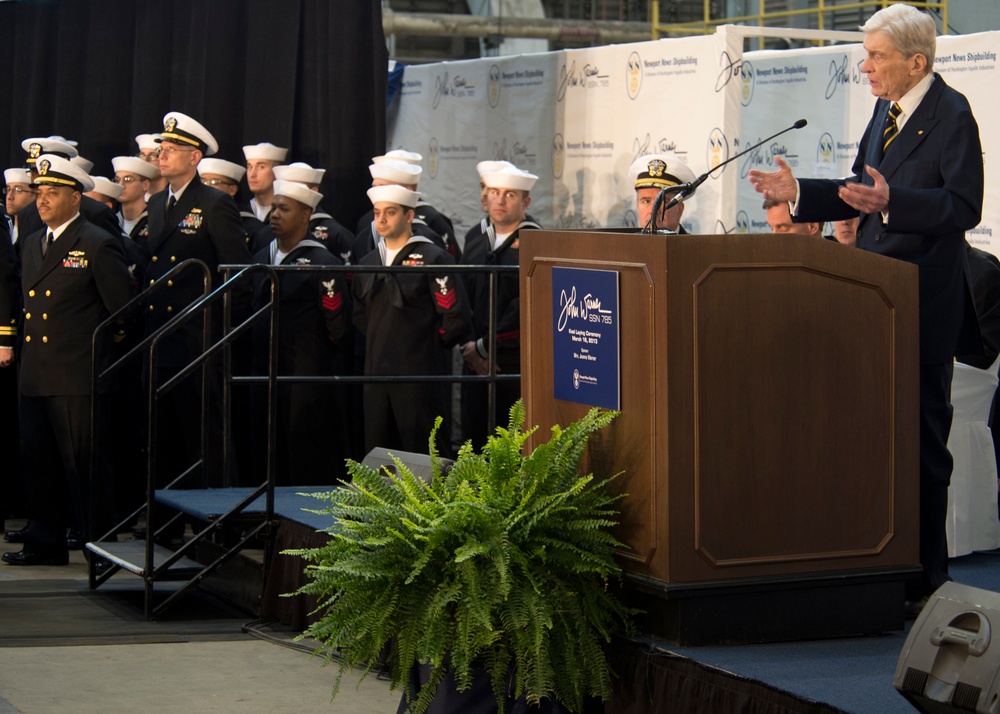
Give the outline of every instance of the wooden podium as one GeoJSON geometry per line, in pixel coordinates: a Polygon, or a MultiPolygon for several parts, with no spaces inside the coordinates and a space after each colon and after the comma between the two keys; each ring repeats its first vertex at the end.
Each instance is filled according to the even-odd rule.
{"type": "Polygon", "coordinates": [[[647,629],[680,644],[806,639],[903,629],[903,580],[918,572],[918,372],[917,269],[913,265],[804,235],[657,236],[608,232],[526,231],[520,239],[522,382],[528,425],[539,425],[542,438],[552,424],[567,424],[585,414],[589,405],[555,398],[555,376],[565,380],[565,365],[555,365],[553,267],[618,273],[618,367],[621,417],[590,442],[587,467],[602,476],[623,471],[615,486],[626,493],[617,535],[631,550],[621,555],[629,598],[645,610],[647,629]]]}

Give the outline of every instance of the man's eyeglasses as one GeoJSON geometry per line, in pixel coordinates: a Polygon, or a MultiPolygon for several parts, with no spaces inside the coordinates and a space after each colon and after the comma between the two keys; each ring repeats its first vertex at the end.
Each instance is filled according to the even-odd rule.
{"type": "Polygon", "coordinates": [[[160,147],[159,156],[169,156],[176,153],[188,153],[192,152],[196,150],[195,148],[189,148],[170,146],[160,147]]]}
{"type": "Polygon", "coordinates": [[[217,178],[206,179],[201,179],[202,184],[207,185],[212,187],[225,186],[233,186],[238,185],[234,182],[223,179],[217,178]]]}
{"type": "Polygon", "coordinates": [[[114,183],[119,184],[130,184],[139,180],[140,180],[137,176],[127,175],[126,176],[120,177],[116,176],[113,180],[114,183]]]}
{"type": "Polygon", "coordinates": [[[160,154],[160,149],[156,149],[146,152],[141,151],[137,154],[137,158],[139,158],[144,161],[148,161],[159,158],[160,154]]]}
{"type": "Polygon", "coordinates": [[[29,188],[17,186],[13,187],[7,187],[3,189],[4,196],[11,194],[24,194],[22,193],[34,194],[36,190],[29,188]]]}

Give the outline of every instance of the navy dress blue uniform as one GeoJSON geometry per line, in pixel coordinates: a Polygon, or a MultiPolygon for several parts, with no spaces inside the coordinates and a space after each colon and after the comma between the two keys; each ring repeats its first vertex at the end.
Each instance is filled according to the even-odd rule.
{"type": "Polygon", "coordinates": [[[78,215],[42,256],[44,229],[26,237],[22,250],[22,294],[24,315],[19,386],[21,399],[20,414],[30,525],[24,537],[26,549],[58,560],[66,555],[66,528],[78,522],[88,537],[107,526],[108,513],[95,513],[95,523],[87,519],[87,504],[93,488],[96,509],[110,505],[108,478],[99,476],[91,484],[91,409],[92,393],[92,335],[97,325],[128,302],[134,295],[134,282],[129,275],[120,241],[78,215]]]}
{"type": "MultiPolygon", "coordinates": [[[[877,169],[889,184],[890,198],[886,223],[879,214],[861,214],[856,247],[916,264],[919,268],[920,394],[920,551],[924,579],[907,594],[912,601],[931,592],[948,580],[945,518],[952,461],[946,445],[952,417],[950,389],[955,354],[980,354],[982,346],[971,290],[964,232],[980,223],[983,199],[984,175],[979,130],[967,99],[936,74],[926,93],[883,156],[883,132],[891,103],[879,98],[863,137],[853,169],[855,179],[870,186],[874,182],[864,169],[866,164],[877,169]]],[[[854,217],[858,212],[838,198],[838,182],[818,179],[801,179],[797,221],[836,220],[854,217]]]]}
{"type": "MultiPolygon", "coordinates": [[[[279,312],[277,372],[279,376],[330,376],[350,374],[352,360],[351,307],[345,272],[303,271],[279,271],[279,312]]],[[[350,433],[351,411],[346,387],[331,383],[292,383],[278,386],[276,476],[277,485],[331,485],[346,475],[345,459],[357,457],[351,448],[350,433]]],[[[343,266],[343,262],[315,240],[306,239],[299,242],[280,262],[280,266],[343,266]]],[[[267,375],[269,354],[265,324],[255,325],[254,372],[259,375],[267,375]]],[[[270,297],[268,281],[255,283],[254,306],[258,310],[270,297]]],[[[254,263],[274,265],[276,246],[276,242],[254,256],[254,263]]]]}
{"type": "Polygon", "coordinates": [[[308,232],[314,240],[318,241],[334,255],[346,263],[350,261],[352,248],[354,240],[354,235],[322,208],[318,207],[310,219],[308,232]]]}
{"type": "MultiPolygon", "coordinates": [[[[355,273],[352,285],[355,327],[365,336],[365,374],[381,376],[414,375],[447,375],[451,373],[451,347],[471,337],[471,314],[464,286],[455,276],[443,271],[406,274],[355,273]]],[[[426,453],[430,433],[437,415],[446,418],[438,439],[439,448],[445,453],[443,434],[448,434],[448,423],[450,385],[443,383],[371,383],[364,386],[365,449],[384,447],[426,453]]],[[[454,265],[452,257],[422,236],[413,236],[394,258],[393,266],[454,265]]],[[[382,265],[381,251],[374,250],[361,260],[360,265],[382,265]]]]}

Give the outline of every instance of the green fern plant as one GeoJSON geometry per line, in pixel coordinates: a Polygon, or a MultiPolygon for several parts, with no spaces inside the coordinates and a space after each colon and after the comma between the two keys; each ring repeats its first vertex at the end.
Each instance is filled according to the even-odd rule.
{"type": "Polygon", "coordinates": [[[571,711],[581,711],[586,696],[610,696],[610,671],[603,647],[615,632],[628,628],[630,612],[608,586],[621,575],[613,551],[623,547],[610,533],[618,514],[615,504],[622,496],[605,489],[612,477],[598,481],[578,470],[589,435],[609,424],[618,413],[594,409],[567,428],[553,427],[551,439],[524,455],[524,444],[535,429],[523,433],[524,407],[519,401],[511,410],[508,428],[499,428],[479,454],[466,442],[450,470],[443,473],[430,435],[433,476],[426,484],[396,459],[397,475],[348,462],[352,485],[319,498],[329,499],[331,541],[319,548],[285,552],[305,558],[310,581],[298,591],[319,597],[321,617],[303,634],[321,642],[327,660],[340,659],[334,696],[344,672],[360,665],[368,675],[383,658],[390,667],[393,689],[405,683],[411,666],[431,664],[430,682],[418,691],[404,691],[411,714],[426,712],[442,679],[449,670],[461,691],[471,686],[473,667],[486,666],[502,713],[506,696],[525,697],[530,704],[553,697],[571,711]]]}

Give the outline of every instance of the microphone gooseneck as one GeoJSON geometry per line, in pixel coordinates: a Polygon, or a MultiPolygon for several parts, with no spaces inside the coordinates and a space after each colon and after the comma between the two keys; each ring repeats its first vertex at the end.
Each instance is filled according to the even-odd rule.
{"type": "Polygon", "coordinates": [[[713,173],[727,164],[756,149],[775,138],[789,131],[805,127],[808,122],[803,118],[798,120],[788,127],[762,140],[715,166],[691,182],[677,186],[672,186],[661,190],[654,201],[653,210],[649,223],[650,233],[657,233],[656,223],[658,215],[662,212],[678,204],[694,193],[697,188],[713,173]],[[664,207],[663,202],[667,191],[675,192],[664,207]]]}

